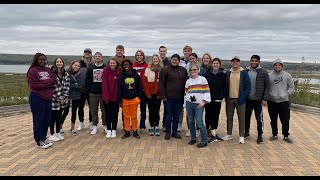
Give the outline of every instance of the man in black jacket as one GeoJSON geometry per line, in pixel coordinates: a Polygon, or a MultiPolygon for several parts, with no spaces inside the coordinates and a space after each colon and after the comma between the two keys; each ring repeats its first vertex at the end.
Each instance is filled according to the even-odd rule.
{"type": "Polygon", "coordinates": [[[260,67],[260,56],[258,55],[252,55],[251,59],[250,60],[250,64],[247,68],[246,71],[248,72],[251,83],[251,90],[250,94],[247,98],[246,102],[245,125],[245,136],[243,137],[247,138],[250,136],[249,132],[250,126],[250,122],[253,109],[254,110],[257,123],[257,128],[258,134],[257,143],[259,144],[263,143],[263,136],[262,138],[263,130],[263,116],[262,105],[264,106],[266,105],[266,101],[268,98],[270,90],[270,85],[268,72],[264,69],[260,67]]]}

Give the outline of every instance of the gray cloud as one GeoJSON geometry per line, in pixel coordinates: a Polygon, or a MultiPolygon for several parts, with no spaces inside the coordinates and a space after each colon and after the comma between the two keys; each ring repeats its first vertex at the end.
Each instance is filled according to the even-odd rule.
{"type": "Polygon", "coordinates": [[[114,55],[116,44],[123,44],[127,55],[133,55],[139,49],[143,49],[148,56],[157,53],[160,44],[168,47],[168,57],[175,53],[182,54],[182,48],[186,45],[190,45],[199,56],[206,52],[210,52],[213,56],[228,59],[236,55],[248,60],[252,54],[259,54],[264,60],[272,60],[279,57],[285,60],[301,60],[302,55],[309,61],[320,61],[320,24],[318,20],[320,16],[319,5],[286,4],[282,5],[233,5],[211,4],[190,4],[184,5],[168,4],[154,5],[150,4],[136,5],[120,5],[99,4],[90,5],[86,4],[76,5],[9,5],[5,4],[0,7],[0,41],[1,53],[30,54],[41,51],[46,54],[69,55],[81,55],[84,48],[89,47],[106,55],[114,55]]]}

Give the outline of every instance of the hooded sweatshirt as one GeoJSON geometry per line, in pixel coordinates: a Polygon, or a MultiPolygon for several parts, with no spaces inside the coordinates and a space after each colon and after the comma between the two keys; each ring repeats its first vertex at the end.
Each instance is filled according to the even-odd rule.
{"type": "Polygon", "coordinates": [[[293,94],[294,90],[294,83],[291,75],[288,73],[284,71],[281,71],[278,73],[274,70],[269,73],[270,85],[270,91],[269,100],[277,103],[282,102],[289,101],[289,95],[293,94]]]}
{"type": "Polygon", "coordinates": [[[119,75],[118,82],[118,100],[117,98],[119,104],[120,103],[122,102],[122,99],[133,99],[142,95],[142,84],[139,76],[136,71],[137,70],[131,69],[132,73],[130,74],[124,71],[119,75]],[[130,84],[125,82],[127,81],[131,81],[131,84],[129,85],[130,84]]]}
{"type": "Polygon", "coordinates": [[[31,92],[35,93],[38,96],[45,100],[51,100],[53,95],[53,90],[55,86],[57,83],[57,79],[55,75],[52,70],[48,67],[41,67],[33,66],[29,71],[27,75],[29,87],[31,92]]]}
{"type": "Polygon", "coordinates": [[[111,66],[108,66],[104,68],[102,76],[102,97],[103,101],[107,103],[110,102],[117,102],[117,94],[118,84],[119,70],[113,70],[109,67],[111,66]]]}

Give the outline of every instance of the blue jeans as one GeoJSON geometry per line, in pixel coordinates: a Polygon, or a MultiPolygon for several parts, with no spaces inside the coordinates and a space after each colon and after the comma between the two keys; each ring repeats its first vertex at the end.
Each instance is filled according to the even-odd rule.
{"type": "Polygon", "coordinates": [[[30,107],[33,117],[33,126],[34,140],[37,142],[46,140],[47,132],[50,124],[51,118],[52,107],[51,100],[45,100],[40,97],[34,93],[32,92],[31,91],[29,98],[29,103],[30,107]]]}
{"type": "Polygon", "coordinates": [[[186,103],[186,107],[189,124],[190,131],[191,135],[191,140],[196,140],[196,133],[195,122],[200,130],[201,136],[201,143],[205,144],[208,141],[207,134],[203,121],[203,116],[204,108],[203,106],[200,110],[198,107],[199,104],[189,102],[188,100],[186,103]]]}
{"type": "Polygon", "coordinates": [[[181,98],[168,98],[166,102],[165,100],[164,103],[166,107],[165,118],[165,122],[166,132],[167,134],[171,134],[171,123],[172,125],[172,131],[173,133],[177,133],[179,119],[179,115],[182,107],[183,105],[183,101],[184,101],[183,97],[181,98]]]}
{"type": "Polygon", "coordinates": [[[139,127],[140,129],[144,128],[145,130],[146,126],[145,124],[146,118],[146,112],[147,102],[147,98],[144,92],[143,92],[141,97],[139,97],[140,99],[140,123],[139,127]]]}

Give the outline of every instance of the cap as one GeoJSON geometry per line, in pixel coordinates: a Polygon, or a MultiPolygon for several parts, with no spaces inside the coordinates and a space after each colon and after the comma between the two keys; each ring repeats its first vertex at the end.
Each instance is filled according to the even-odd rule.
{"type": "Polygon", "coordinates": [[[236,60],[240,61],[240,58],[238,56],[234,56],[231,60],[231,61],[236,60]]]}
{"type": "Polygon", "coordinates": [[[92,50],[89,48],[85,48],[84,51],[85,53],[86,51],[91,53],[92,55],[92,50]]]}
{"type": "Polygon", "coordinates": [[[273,66],[277,63],[278,63],[282,64],[283,67],[283,62],[281,59],[278,58],[273,61],[273,66]]]}

